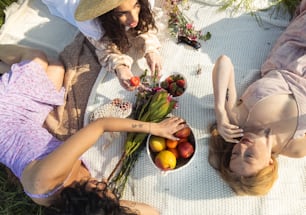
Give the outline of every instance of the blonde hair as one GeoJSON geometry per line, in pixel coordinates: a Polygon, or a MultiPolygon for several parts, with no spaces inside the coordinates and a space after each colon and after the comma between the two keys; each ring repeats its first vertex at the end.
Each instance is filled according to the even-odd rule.
{"type": "Polygon", "coordinates": [[[230,170],[229,166],[231,154],[232,149],[234,145],[233,143],[227,143],[218,133],[216,127],[211,128],[211,140],[209,146],[209,153],[208,160],[211,166],[215,168],[219,173],[223,180],[228,183],[232,190],[238,195],[251,195],[255,196],[267,194],[270,190],[278,177],[278,163],[275,157],[272,154],[271,156],[273,163],[259,171],[256,175],[245,177],[236,174],[230,170]]]}

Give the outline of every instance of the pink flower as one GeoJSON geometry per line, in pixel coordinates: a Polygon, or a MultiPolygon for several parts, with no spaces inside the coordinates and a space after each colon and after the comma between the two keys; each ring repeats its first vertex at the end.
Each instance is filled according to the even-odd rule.
{"type": "Polygon", "coordinates": [[[193,40],[197,40],[197,36],[195,35],[191,35],[190,34],[189,39],[193,40]]]}
{"type": "Polygon", "coordinates": [[[155,87],[151,89],[156,92],[163,91],[164,91],[164,89],[160,87],[155,87]]]}
{"type": "Polygon", "coordinates": [[[186,26],[187,29],[189,30],[193,29],[193,27],[192,23],[187,23],[186,26]]]}

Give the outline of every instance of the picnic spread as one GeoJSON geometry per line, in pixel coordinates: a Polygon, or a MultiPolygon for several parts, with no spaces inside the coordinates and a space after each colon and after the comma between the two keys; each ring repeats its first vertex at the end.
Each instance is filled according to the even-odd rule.
{"type": "MultiPolygon", "coordinates": [[[[193,160],[185,169],[168,174],[164,174],[152,165],[146,150],[142,151],[130,175],[123,194],[122,199],[144,202],[156,207],[164,215],[240,214],[265,215],[275,214],[280,215],[294,214],[300,215],[306,214],[306,158],[295,159],[279,156],[279,177],[272,189],[266,196],[259,197],[247,196],[237,196],[208,163],[209,126],[214,123],[214,101],[211,77],[211,73],[215,60],[222,54],[228,55],[232,60],[235,67],[238,94],[241,94],[248,84],[257,79],[260,75],[259,70],[276,40],[283,31],[289,22],[289,17],[285,14],[276,16],[271,9],[259,12],[260,21],[250,14],[243,12],[233,14],[228,11],[219,11],[219,1],[201,0],[191,0],[188,10],[184,10],[185,15],[192,21],[194,26],[203,32],[211,32],[211,37],[208,41],[199,40],[201,48],[195,48],[184,43],[177,43],[177,38],[168,32],[167,23],[162,8],[156,8],[159,31],[158,35],[162,45],[161,53],[163,57],[163,75],[170,75],[177,72],[182,73],[187,81],[187,88],[183,95],[177,98],[178,106],[171,114],[184,118],[193,131],[197,145],[193,160]]],[[[98,108],[111,102],[117,98],[133,103],[137,100],[134,92],[129,92],[121,87],[115,75],[99,65],[92,47],[77,29],[63,20],[50,14],[47,7],[38,0],[24,0],[14,4],[6,10],[6,22],[0,30],[0,43],[8,43],[30,45],[45,50],[49,56],[60,56],[66,68],[65,86],[67,90],[67,95],[66,105],[55,113],[60,117],[55,119],[51,132],[61,139],[65,139],[79,129],[90,122],[91,114],[98,108]]],[[[105,135],[88,151],[82,156],[94,177],[101,178],[107,178],[114,168],[120,158],[126,138],[125,132],[118,135],[105,135]]],[[[138,52],[130,54],[136,58],[132,68],[133,73],[139,76],[148,68],[144,59],[138,56],[138,52]]],[[[267,1],[257,1],[259,10],[267,7],[267,1]]]]}

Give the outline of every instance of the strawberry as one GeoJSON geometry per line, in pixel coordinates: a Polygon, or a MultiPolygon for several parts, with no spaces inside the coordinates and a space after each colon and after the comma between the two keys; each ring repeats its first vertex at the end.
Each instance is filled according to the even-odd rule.
{"type": "Polygon", "coordinates": [[[177,89],[177,86],[175,82],[174,82],[170,84],[169,87],[169,93],[174,96],[177,89]]]}
{"type": "Polygon", "coordinates": [[[177,84],[174,82],[169,85],[169,90],[172,91],[176,91],[177,88],[177,84]]]}
{"type": "Polygon", "coordinates": [[[162,83],[161,81],[161,87],[167,90],[169,86],[169,83],[167,81],[163,81],[162,83]]]}
{"type": "Polygon", "coordinates": [[[176,81],[181,79],[185,79],[179,74],[175,74],[177,75],[173,75],[173,80],[176,81]]]}
{"type": "Polygon", "coordinates": [[[184,79],[180,79],[176,81],[176,84],[180,87],[184,88],[185,86],[185,80],[184,79]]]}
{"type": "Polygon", "coordinates": [[[172,84],[170,83],[174,82],[173,77],[171,76],[167,77],[165,80],[168,84],[172,84]]]}
{"type": "Polygon", "coordinates": [[[179,96],[183,94],[184,93],[184,89],[182,88],[177,88],[177,90],[175,92],[175,96],[179,96]]]}
{"type": "Polygon", "coordinates": [[[130,80],[131,87],[132,86],[138,86],[140,83],[140,78],[137,76],[133,76],[130,80]]]}

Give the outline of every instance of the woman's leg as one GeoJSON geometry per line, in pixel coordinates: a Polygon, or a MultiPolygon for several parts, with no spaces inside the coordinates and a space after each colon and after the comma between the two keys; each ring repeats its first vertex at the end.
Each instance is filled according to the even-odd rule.
{"type": "MultiPolygon", "coordinates": [[[[65,71],[64,67],[60,61],[58,60],[53,59],[49,59],[49,64],[46,70],[47,75],[49,78],[54,84],[57,90],[60,91],[60,90],[63,86],[65,71]]],[[[51,112],[50,112],[45,121],[44,125],[48,130],[53,131],[54,131],[59,127],[61,119],[61,116],[60,111],[61,113],[64,106],[59,106],[51,112]]]]}
{"type": "Polygon", "coordinates": [[[306,10],[305,3],[306,5],[306,0],[304,0],[299,11],[299,16],[295,17],[281,35],[276,41],[266,60],[263,64],[261,68],[262,75],[264,75],[269,71],[277,69],[290,71],[303,76],[304,72],[304,68],[306,68],[306,57],[305,53],[306,43],[306,10]]]}

